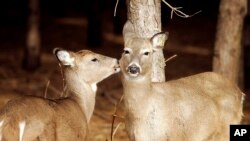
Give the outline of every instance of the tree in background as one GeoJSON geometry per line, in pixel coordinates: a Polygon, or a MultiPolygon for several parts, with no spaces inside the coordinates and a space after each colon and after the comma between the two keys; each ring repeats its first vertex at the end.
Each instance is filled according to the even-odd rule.
{"type": "Polygon", "coordinates": [[[34,70],[40,66],[40,45],[41,47],[40,41],[39,22],[40,17],[39,0],[29,0],[29,7],[30,11],[28,19],[28,26],[27,41],[27,45],[25,49],[23,61],[23,68],[27,70],[34,70]]]}
{"type": "MultiPolygon", "coordinates": [[[[123,31],[123,35],[125,42],[127,38],[133,37],[146,38],[150,38],[157,33],[162,31],[161,10],[161,2],[162,2],[168,6],[171,10],[171,18],[173,17],[173,13],[180,17],[184,18],[188,18],[193,16],[202,11],[199,11],[191,15],[188,15],[180,11],[181,7],[174,7],[169,4],[166,0],[126,0],[127,8],[127,21],[124,26],[123,31]]],[[[164,82],[165,80],[165,59],[163,54],[163,50],[157,50],[159,51],[155,51],[153,55],[152,82],[164,82]]]]}
{"type": "MultiPolygon", "coordinates": [[[[152,37],[155,33],[161,32],[162,25],[161,24],[161,0],[127,0],[127,21],[124,26],[123,32],[124,40],[125,40],[130,37],[135,37],[133,36],[144,38],[148,38],[152,37]]],[[[161,82],[165,81],[165,61],[163,53],[163,50],[162,50],[155,52],[153,55],[153,64],[152,81],[155,82],[161,82]]]]}
{"type": "Polygon", "coordinates": [[[238,83],[242,86],[243,82],[242,59],[242,33],[244,17],[245,17],[247,10],[247,0],[221,0],[220,4],[218,21],[216,37],[214,54],[213,61],[213,71],[221,74],[238,83]]]}

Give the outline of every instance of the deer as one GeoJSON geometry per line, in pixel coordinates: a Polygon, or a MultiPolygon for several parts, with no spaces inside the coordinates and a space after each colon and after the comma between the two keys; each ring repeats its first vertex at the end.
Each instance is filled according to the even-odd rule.
{"type": "Polygon", "coordinates": [[[124,38],[124,51],[119,61],[121,72],[121,78],[123,87],[125,116],[125,125],[130,141],[229,141],[229,130],[230,124],[240,124],[243,114],[243,103],[244,95],[237,85],[221,75],[214,72],[205,72],[177,79],[164,82],[151,82],[152,62],[152,54],[157,51],[163,48],[168,37],[168,32],[155,33],[151,38],[141,38],[133,36],[125,36],[128,38],[124,38]]]}
{"type": "Polygon", "coordinates": [[[88,50],[83,50],[76,52],[74,52],[58,48],[55,48],[53,51],[62,69],[65,82],[65,86],[64,93],[67,93],[68,97],[52,100],[39,97],[29,96],[24,96],[10,101],[0,110],[0,141],[56,141],[54,140],[63,141],[83,141],[87,140],[88,128],[89,123],[94,110],[97,87],[97,83],[113,74],[118,73],[120,70],[117,59],[98,54],[88,50]]]}

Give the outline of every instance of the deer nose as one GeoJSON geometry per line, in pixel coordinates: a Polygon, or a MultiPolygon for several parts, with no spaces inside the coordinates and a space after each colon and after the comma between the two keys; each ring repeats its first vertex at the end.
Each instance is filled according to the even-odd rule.
{"type": "Polygon", "coordinates": [[[139,67],[135,65],[132,65],[128,67],[128,72],[132,74],[138,74],[140,72],[140,68],[139,67]]]}
{"type": "Polygon", "coordinates": [[[115,66],[114,67],[115,72],[119,72],[120,71],[120,67],[119,62],[117,59],[115,66]]]}

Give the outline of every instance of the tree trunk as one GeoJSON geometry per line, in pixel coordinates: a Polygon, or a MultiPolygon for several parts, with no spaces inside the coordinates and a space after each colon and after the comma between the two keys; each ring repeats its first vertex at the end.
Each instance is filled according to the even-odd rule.
{"type": "Polygon", "coordinates": [[[37,69],[40,65],[40,42],[39,23],[40,14],[39,5],[39,0],[29,0],[29,6],[30,12],[28,20],[28,25],[27,42],[27,46],[25,49],[23,61],[23,68],[27,70],[33,70],[37,69]]]}
{"type": "MultiPolygon", "coordinates": [[[[127,0],[127,10],[128,18],[126,23],[124,26],[123,32],[124,40],[129,37],[134,36],[144,38],[150,38],[155,34],[161,31],[161,0],[127,0]]],[[[153,54],[153,63],[152,82],[164,82],[165,80],[165,62],[164,57],[162,49],[161,51],[158,51],[153,54]]]]}
{"type": "Polygon", "coordinates": [[[247,0],[221,0],[217,27],[216,39],[215,44],[215,48],[213,62],[213,71],[221,74],[234,81],[242,86],[243,79],[242,58],[242,37],[243,21],[246,14],[247,8],[246,9],[247,4],[247,0]]]}

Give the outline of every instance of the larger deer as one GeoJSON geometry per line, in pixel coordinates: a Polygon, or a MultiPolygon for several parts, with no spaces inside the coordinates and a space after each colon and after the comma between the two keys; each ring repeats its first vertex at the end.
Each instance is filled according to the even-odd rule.
{"type": "Polygon", "coordinates": [[[96,89],[96,84],[107,77],[119,71],[118,60],[97,54],[87,50],[83,50],[76,53],[69,51],[59,49],[55,49],[54,53],[62,67],[66,84],[66,88],[65,92],[70,97],[58,100],[50,100],[36,97],[26,96],[19,99],[13,100],[8,103],[2,109],[0,113],[0,141],[56,141],[54,140],[63,141],[83,141],[87,139],[88,124],[92,115],[95,103],[96,89]]]}
{"type": "Polygon", "coordinates": [[[240,123],[242,116],[243,94],[237,86],[222,76],[212,72],[207,72],[167,82],[161,82],[155,83],[151,82],[152,54],[163,46],[168,37],[168,33],[158,33],[150,39],[132,38],[126,38],[125,43],[124,52],[120,60],[120,65],[122,73],[122,81],[124,89],[124,98],[126,114],[125,122],[128,134],[131,141],[229,141],[229,125],[240,123]]]}

